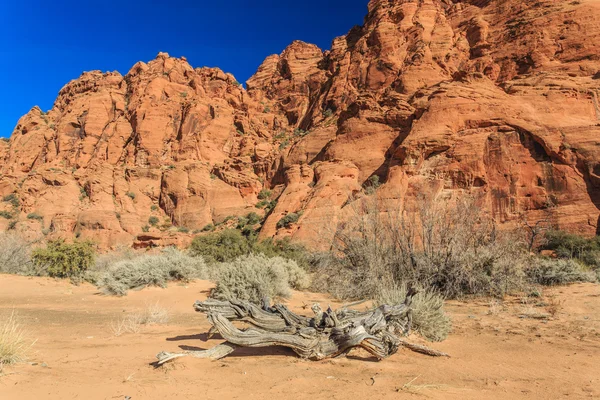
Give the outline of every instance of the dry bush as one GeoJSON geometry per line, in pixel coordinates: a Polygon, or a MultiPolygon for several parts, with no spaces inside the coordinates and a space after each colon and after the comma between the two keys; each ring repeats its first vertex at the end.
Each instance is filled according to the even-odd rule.
{"type": "Polygon", "coordinates": [[[20,323],[14,310],[9,316],[0,321],[0,371],[4,365],[8,365],[26,361],[28,353],[33,344],[27,337],[26,333],[23,327],[20,323]]]}
{"type": "Polygon", "coordinates": [[[107,271],[100,277],[97,284],[101,291],[108,294],[121,296],[126,295],[129,290],[142,288],[150,286],[166,287],[169,281],[179,281],[188,282],[195,279],[206,279],[210,275],[202,257],[192,257],[174,248],[169,248],[156,255],[145,255],[129,260],[120,261],[109,267],[107,271]]]}
{"type": "Polygon", "coordinates": [[[523,283],[524,251],[513,238],[497,232],[494,224],[469,198],[436,202],[422,198],[414,210],[390,210],[381,213],[377,204],[363,202],[349,222],[341,225],[335,233],[332,254],[321,259],[320,267],[315,269],[317,279],[315,288],[321,290],[325,289],[337,297],[345,299],[360,298],[373,298],[381,288],[408,283],[435,290],[445,297],[454,298],[470,294],[501,296],[505,293],[520,289],[523,283]]]}
{"type": "Polygon", "coordinates": [[[593,272],[587,271],[581,263],[573,259],[561,259],[539,258],[532,258],[528,268],[526,268],[526,274],[531,282],[547,286],[563,285],[572,283],[585,282],[595,282],[597,278],[593,272]]]}
{"type": "MultiPolygon", "coordinates": [[[[442,341],[446,339],[451,329],[451,320],[444,310],[444,298],[440,294],[430,290],[420,290],[413,298],[411,307],[412,313],[412,322],[413,328],[422,336],[431,341],[442,341]]],[[[407,289],[407,285],[402,285],[389,288],[381,289],[377,297],[377,304],[395,305],[403,303],[406,297],[407,289]]]]}
{"type": "Polygon", "coordinates": [[[222,299],[230,299],[234,298],[249,301],[260,305],[265,298],[273,299],[290,297],[290,286],[299,289],[304,289],[309,285],[308,274],[298,266],[296,262],[279,257],[269,258],[261,254],[251,254],[238,258],[232,262],[220,264],[219,269],[216,288],[211,292],[211,297],[222,299]]]}
{"type": "Polygon", "coordinates": [[[31,248],[29,243],[16,235],[7,233],[0,233],[0,273],[33,276],[43,275],[43,269],[36,268],[31,259],[31,248]]]}
{"type": "Polygon", "coordinates": [[[118,337],[126,333],[139,333],[144,325],[162,325],[168,323],[169,319],[169,311],[163,307],[157,302],[146,307],[146,309],[142,312],[128,314],[118,320],[111,323],[111,329],[114,335],[118,337]]]}

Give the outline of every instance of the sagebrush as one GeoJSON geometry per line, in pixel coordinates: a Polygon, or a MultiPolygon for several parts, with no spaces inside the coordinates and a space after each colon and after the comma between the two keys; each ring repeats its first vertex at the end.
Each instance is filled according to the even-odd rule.
{"type": "MultiPolygon", "coordinates": [[[[432,290],[421,289],[414,297],[411,305],[412,317],[412,328],[425,338],[432,341],[442,341],[446,339],[451,329],[451,320],[444,310],[444,297],[432,290]]],[[[389,288],[382,288],[376,298],[378,304],[397,305],[404,302],[408,292],[406,284],[389,288]]]]}
{"type": "Polygon", "coordinates": [[[413,210],[380,210],[378,204],[368,201],[359,204],[355,216],[346,223],[340,225],[334,235],[333,249],[321,259],[314,271],[319,278],[316,283],[316,290],[326,290],[339,298],[348,299],[374,298],[381,288],[409,284],[434,289],[445,297],[452,298],[468,295],[484,295],[501,296],[509,292],[519,290],[524,284],[524,253],[518,242],[507,235],[498,233],[492,220],[484,215],[472,199],[460,199],[452,201],[437,201],[422,199],[413,210]]]}
{"type": "Polygon", "coordinates": [[[210,275],[205,263],[201,257],[192,257],[185,253],[173,248],[164,249],[160,254],[147,254],[127,260],[119,261],[112,265],[99,278],[97,284],[101,291],[108,294],[121,296],[126,295],[129,290],[138,289],[150,286],[166,287],[169,281],[177,281],[188,282],[194,279],[208,279],[210,275]]]}
{"type": "Polygon", "coordinates": [[[288,260],[281,257],[270,258],[261,254],[251,254],[244,257],[240,257],[232,262],[220,264],[218,268],[217,284],[211,293],[211,297],[221,299],[238,299],[248,301],[257,304],[262,304],[265,299],[277,299],[290,297],[290,288],[303,289],[309,285],[309,279],[307,273],[292,260],[288,260]]]}
{"type": "Polygon", "coordinates": [[[30,244],[15,234],[5,233],[0,233],[0,273],[21,275],[30,276],[43,275],[43,270],[36,268],[32,261],[30,244]]]}
{"type": "Polygon", "coordinates": [[[562,259],[540,258],[531,259],[530,266],[526,269],[526,273],[532,283],[548,286],[563,285],[572,283],[589,282],[594,282],[597,278],[593,272],[586,269],[580,262],[573,259],[562,259]]]}

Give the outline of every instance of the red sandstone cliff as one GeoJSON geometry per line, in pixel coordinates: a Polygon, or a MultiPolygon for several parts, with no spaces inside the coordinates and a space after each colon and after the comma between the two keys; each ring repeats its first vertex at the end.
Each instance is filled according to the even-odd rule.
{"type": "MultiPolygon", "coordinates": [[[[535,219],[551,200],[557,206],[551,210],[559,227],[590,235],[598,231],[600,199],[600,4],[595,0],[525,2],[518,0],[371,0],[364,25],[335,40],[329,52],[302,42],[293,42],[282,54],[268,57],[243,89],[233,77],[217,69],[194,69],[185,61],[162,53],[150,63],[137,63],[125,77],[117,73],[88,72],[62,89],[52,109],[45,115],[37,107],[21,118],[8,144],[0,142],[0,196],[16,193],[21,203],[18,211],[7,201],[0,208],[19,214],[11,220],[0,217],[0,230],[9,226],[25,235],[53,237],[77,236],[94,239],[106,247],[134,241],[153,216],[160,219],[159,225],[198,229],[231,216],[256,211],[259,190],[269,187],[280,200],[263,225],[262,236],[291,236],[309,243],[322,238],[334,223],[345,218],[354,198],[364,196],[363,183],[376,174],[382,184],[376,193],[382,207],[398,208],[424,190],[432,191],[442,198],[465,192],[483,197],[483,205],[501,223],[515,221],[523,212],[535,219]],[[289,212],[304,211],[299,221],[288,229],[277,230],[276,223],[289,212]],[[33,212],[44,219],[27,218],[33,212]]],[[[179,243],[191,235],[151,227],[140,239],[157,240],[160,244],[179,243]]]]}

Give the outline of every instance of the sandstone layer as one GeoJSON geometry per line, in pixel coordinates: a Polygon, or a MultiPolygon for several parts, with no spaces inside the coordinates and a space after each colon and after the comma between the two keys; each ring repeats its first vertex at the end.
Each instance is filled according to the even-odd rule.
{"type": "Polygon", "coordinates": [[[184,244],[190,240],[194,231],[232,216],[256,212],[266,217],[260,233],[264,237],[291,237],[312,245],[327,243],[326,236],[352,212],[353,204],[367,197],[376,198],[382,209],[400,209],[426,191],[441,200],[464,193],[474,195],[499,224],[514,224],[521,219],[537,220],[550,212],[557,227],[591,236],[599,231],[600,197],[600,4],[597,0],[524,2],[519,0],[371,0],[365,24],[334,40],[329,51],[296,40],[280,55],[269,56],[243,88],[232,75],[210,68],[192,68],[184,58],[173,58],[163,52],[148,63],[139,62],[124,76],[118,73],[87,72],[62,88],[52,109],[46,113],[36,107],[20,119],[8,143],[0,141],[0,196],[8,200],[1,203],[0,229],[13,229],[32,239],[87,237],[106,247],[134,243],[138,246],[184,244]],[[277,205],[268,211],[256,207],[262,189],[270,189],[277,205]],[[290,213],[302,213],[297,222],[278,229],[277,222],[290,213]],[[376,176],[381,184],[374,193],[364,189],[376,176]]]}

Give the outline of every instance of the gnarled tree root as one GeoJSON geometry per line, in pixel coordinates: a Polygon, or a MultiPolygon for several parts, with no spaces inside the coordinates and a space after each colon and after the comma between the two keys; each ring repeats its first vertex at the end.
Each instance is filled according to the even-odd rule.
{"type": "Polygon", "coordinates": [[[246,347],[257,348],[275,346],[288,347],[303,359],[318,360],[346,355],[354,348],[362,348],[380,360],[384,359],[396,353],[400,347],[431,356],[439,357],[448,355],[424,346],[409,343],[399,337],[409,335],[412,319],[410,306],[415,292],[410,290],[404,303],[396,306],[384,305],[369,311],[361,312],[347,309],[323,311],[317,303],[313,307],[314,317],[310,318],[293,313],[283,305],[265,306],[261,308],[248,302],[236,300],[222,301],[211,299],[193,304],[195,310],[206,314],[212,326],[208,335],[218,332],[227,342],[208,350],[173,353],[162,352],[157,356],[159,365],[180,357],[188,356],[216,360],[226,357],[238,347],[246,347]],[[246,329],[239,329],[231,322],[244,322],[251,326],[246,329]]]}

